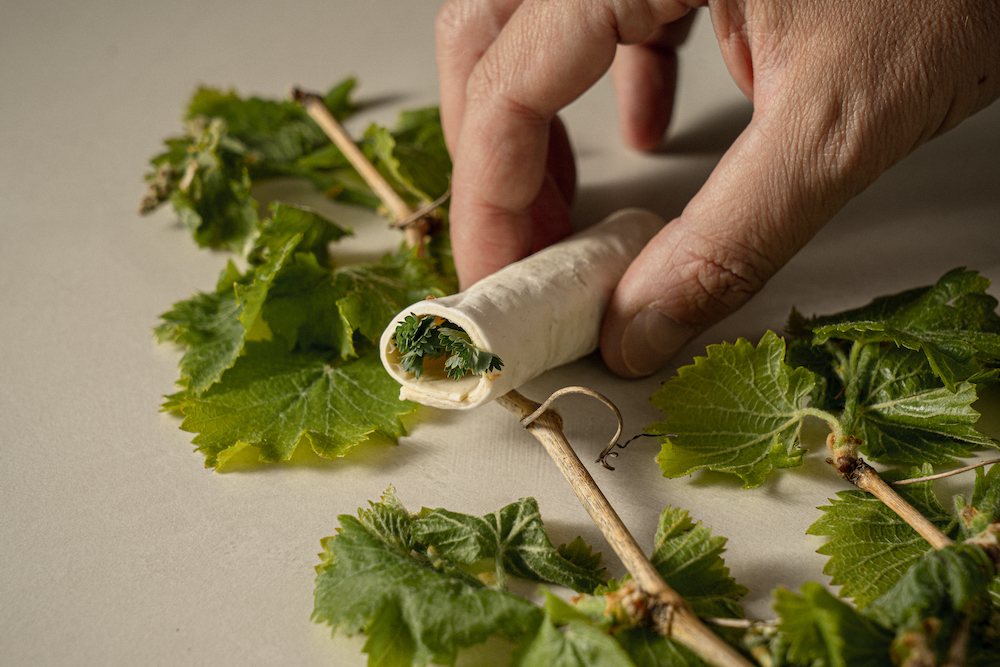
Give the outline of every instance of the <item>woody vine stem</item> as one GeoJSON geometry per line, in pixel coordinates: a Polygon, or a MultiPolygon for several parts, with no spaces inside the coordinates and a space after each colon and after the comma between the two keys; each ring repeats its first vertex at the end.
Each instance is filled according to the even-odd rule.
{"type": "MultiPolygon", "coordinates": [[[[714,667],[753,667],[750,663],[703,624],[685,600],[665,583],[581,462],[563,434],[561,417],[543,406],[513,390],[496,400],[500,405],[515,415],[545,448],[572,487],[578,498],[638,585],[644,598],[645,620],[659,633],[679,642],[714,667]]],[[[431,227],[428,217],[439,202],[435,202],[415,213],[388,183],[357,147],[326,107],[320,96],[295,88],[291,95],[320,126],[381,200],[392,216],[404,229],[407,246],[423,254],[424,238],[431,227]]],[[[620,419],[620,413],[607,399],[598,395],[599,399],[608,404],[620,419]]]]}

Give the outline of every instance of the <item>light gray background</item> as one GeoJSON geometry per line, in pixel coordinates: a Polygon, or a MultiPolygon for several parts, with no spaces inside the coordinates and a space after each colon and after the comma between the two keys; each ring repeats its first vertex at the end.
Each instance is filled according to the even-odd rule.
{"type": "MultiPolygon", "coordinates": [[[[558,540],[581,534],[603,551],[614,575],[622,569],[549,460],[508,414],[494,405],[466,414],[422,410],[398,446],[369,445],[334,463],[315,459],[221,474],[206,470],[176,418],[158,413],[161,396],[172,391],[179,351],[154,344],[150,330],[172,302],[213,286],[227,256],[197,249],[167,209],[145,219],[136,214],[146,163],[164,137],[179,132],[181,107],[199,83],[276,97],[294,83],[320,89],[350,73],[360,76],[360,99],[384,102],[349,124],[359,134],[370,121],[391,122],[399,109],[437,103],[433,48],[435,2],[336,0],[324,2],[5,2],[0,7],[0,651],[3,665],[361,665],[360,640],[337,639],[309,620],[316,554],[341,513],[352,513],[393,483],[405,503],[481,513],[533,494],[558,540]]],[[[780,329],[791,306],[816,314],[858,305],[874,296],[930,282],[957,265],[1000,279],[1000,107],[995,105],[902,162],[850,205],[745,308],[683,349],[675,364],[687,363],[708,344],[780,329]]],[[[819,430],[811,430],[805,467],[777,474],[758,491],[742,491],[733,479],[708,473],[671,481],[658,476],[653,441],[638,441],[623,452],[613,473],[596,468],[594,475],[642,545],[649,547],[659,510],[668,503],[684,507],[730,540],[727,560],[734,576],[752,590],[745,603],[750,616],[770,618],[770,590],[824,578],[818,539],[803,535],[827,497],[846,487],[823,462],[819,430]]],[[[581,165],[577,221],[588,224],[625,205],[647,206],[671,218],[699,186],[752,111],[726,75],[706,16],[702,16],[683,55],[680,95],[669,153],[647,156],[626,151],[618,142],[610,85],[605,79],[565,112],[581,165]]],[[[637,383],[617,380],[593,357],[546,374],[523,389],[536,399],[565,384],[586,384],[615,399],[632,434],[661,417],[647,399],[677,365],[637,383]]],[[[286,182],[257,193],[262,197],[299,196],[360,232],[342,251],[351,258],[370,256],[394,244],[374,216],[327,203],[286,182]]],[[[572,441],[589,460],[614,428],[610,416],[583,398],[566,398],[561,408],[572,441]]],[[[496,646],[464,658],[470,665],[486,660],[496,646]]]]}

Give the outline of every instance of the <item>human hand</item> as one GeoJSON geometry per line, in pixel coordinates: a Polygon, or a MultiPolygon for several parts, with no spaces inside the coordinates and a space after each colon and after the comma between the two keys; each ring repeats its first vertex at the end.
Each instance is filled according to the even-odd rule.
{"type": "Polygon", "coordinates": [[[463,286],[570,233],[569,205],[575,180],[568,140],[555,114],[594,83],[616,59],[614,72],[624,138],[636,148],[650,148],[659,143],[669,118],[676,64],[675,47],[684,39],[691,9],[707,3],[726,66],[738,86],[754,103],[754,117],[680,216],[665,227],[632,264],[616,290],[603,325],[600,348],[609,367],[621,376],[638,377],[654,372],[697,333],[741,306],[852,197],[919,145],[953,127],[1000,96],[1000,4],[992,0],[894,0],[852,3],[811,0],[788,3],[764,0],[448,0],[438,18],[438,51],[444,132],[454,159],[451,217],[456,266],[463,286]]]}

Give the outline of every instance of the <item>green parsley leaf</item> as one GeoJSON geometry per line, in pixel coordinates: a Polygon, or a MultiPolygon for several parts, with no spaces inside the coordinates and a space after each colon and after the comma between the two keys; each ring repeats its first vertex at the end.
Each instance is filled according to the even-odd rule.
{"type": "Polygon", "coordinates": [[[784,342],[772,332],[767,332],[756,348],[742,338],[735,344],[709,345],[707,357],[696,358],[695,364],[678,369],[678,374],[653,395],[652,404],[668,414],[667,420],[647,428],[652,432],[677,434],[666,437],[658,461],[665,477],[679,477],[701,468],[737,474],[744,482],[744,488],[759,486],[771,469],[801,466],[804,450],[799,447],[799,435],[804,405],[814,388],[814,375],[805,368],[792,369],[784,361],[784,342]]]}
{"type": "Polygon", "coordinates": [[[883,667],[890,664],[889,655],[893,633],[857,612],[852,607],[833,596],[820,584],[808,582],[801,586],[801,596],[779,588],[775,593],[775,609],[780,615],[780,628],[789,644],[788,657],[796,663],[834,667],[883,667]]]}
{"type": "Polygon", "coordinates": [[[392,340],[400,353],[400,365],[416,378],[423,374],[425,362],[445,358],[444,369],[451,379],[460,379],[468,374],[478,375],[503,369],[503,362],[497,355],[481,350],[473,344],[468,334],[460,327],[450,322],[436,323],[436,318],[429,316],[408,315],[397,327],[392,340]]]}
{"type": "Polygon", "coordinates": [[[270,462],[288,459],[299,444],[308,443],[318,455],[330,458],[344,455],[350,448],[377,433],[392,439],[406,433],[399,416],[415,411],[415,404],[397,400],[398,386],[385,372],[373,348],[356,359],[345,362],[331,362],[326,355],[311,353],[288,354],[283,345],[272,342],[248,342],[234,366],[226,372],[222,380],[198,396],[184,390],[169,398],[167,406],[184,414],[181,429],[199,434],[192,440],[205,455],[207,466],[215,466],[228,449],[249,445],[258,448],[261,461],[270,462]]]}
{"type": "Polygon", "coordinates": [[[399,505],[383,512],[373,503],[367,517],[361,521],[348,515],[339,516],[340,526],[337,536],[324,539],[322,561],[317,570],[313,620],[325,623],[350,635],[363,632],[369,637],[363,650],[369,655],[369,665],[421,666],[431,662],[444,665],[453,664],[459,649],[480,643],[496,633],[514,639],[532,633],[542,621],[542,611],[530,602],[501,591],[486,587],[475,578],[447,563],[434,563],[418,551],[404,549],[411,543],[407,534],[412,520],[399,505]],[[392,515],[391,529],[369,530],[374,515],[392,515]]]}
{"type": "Polygon", "coordinates": [[[807,323],[818,343],[833,338],[855,340],[862,343],[887,342],[924,353],[934,373],[939,376],[949,390],[955,391],[959,383],[995,377],[994,369],[1000,362],[1000,318],[995,311],[998,301],[984,292],[991,282],[974,272],[959,268],[948,272],[933,286],[911,290],[895,295],[876,299],[866,306],[831,316],[814,318],[807,323]]]}
{"type": "MultiPolygon", "coordinates": [[[[838,492],[831,505],[819,507],[825,514],[808,528],[807,534],[828,536],[832,539],[816,551],[830,557],[823,571],[832,577],[832,584],[843,586],[840,595],[853,598],[858,607],[864,607],[893,587],[910,567],[931,548],[922,537],[878,499],[860,490],[838,492]]],[[[896,488],[902,497],[947,534],[953,534],[956,529],[955,519],[940,505],[929,481],[896,488]]],[[[921,469],[910,470],[909,478],[931,474],[933,470],[928,464],[921,469]]],[[[882,475],[888,482],[899,477],[890,471],[882,475]]]]}
{"type": "Polygon", "coordinates": [[[583,567],[564,558],[551,543],[544,529],[537,504],[533,498],[524,498],[482,518],[441,509],[433,510],[415,522],[413,530],[416,538],[422,543],[432,547],[442,556],[457,563],[472,565],[484,559],[493,558],[496,564],[496,578],[502,590],[506,588],[505,571],[529,579],[535,579],[569,587],[579,592],[591,592],[605,580],[598,553],[593,567],[583,567]]]}

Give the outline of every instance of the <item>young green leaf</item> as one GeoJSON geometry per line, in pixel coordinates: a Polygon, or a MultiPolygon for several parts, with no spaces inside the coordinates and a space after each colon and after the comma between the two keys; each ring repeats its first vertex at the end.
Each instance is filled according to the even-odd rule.
{"type": "MultiPolygon", "coordinates": [[[[274,175],[289,175],[288,168],[300,157],[327,145],[329,141],[322,131],[295,102],[288,100],[273,100],[254,97],[242,98],[232,91],[226,92],[203,87],[196,92],[189,104],[186,117],[189,121],[198,118],[218,118],[225,121],[230,135],[244,144],[248,148],[249,162],[254,178],[274,175]]],[[[323,98],[333,115],[342,121],[357,110],[350,97],[356,82],[352,79],[347,79],[332,88],[323,98]]]]}
{"type": "Polygon", "coordinates": [[[968,382],[961,382],[951,391],[935,376],[922,352],[893,347],[882,348],[874,344],[862,346],[852,377],[843,419],[843,428],[861,439],[861,450],[876,461],[943,464],[953,462],[955,456],[968,456],[972,447],[996,446],[992,439],[974,429],[980,414],[970,406],[978,399],[975,386],[968,382]]]}
{"type": "Polygon", "coordinates": [[[1000,608],[990,601],[989,589],[996,581],[994,564],[981,547],[969,544],[958,544],[929,552],[913,565],[893,588],[872,603],[866,613],[897,628],[896,646],[902,655],[909,646],[918,645],[937,656],[938,664],[944,664],[956,634],[962,634],[969,653],[966,665],[993,665],[1000,654],[1000,638],[991,626],[1000,621],[1000,608]]]}
{"type": "MultiPolygon", "coordinates": [[[[743,618],[743,610],[737,601],[749,591],[730,577],[721,555],[724,550],[725,538],[712,536],[710,529],[692,521],[685,510],[667,507],[660,514],[651,562],[667,584],[683,596],[698,616],[714,618],[743,618]]],[[[578,609],[587,614],[593,623],[612,633],[637,667],[676,667],[699,666],[705,664],[685,647],[642,626],[619,627],[606,612],[608,601],[599,597],[589,598],[584,596],[578,602],[578,609]]],[[[612,581],[606,589],[612,598],[623,582],[612,581]]]]}
{"type": "Polygon", "coordinates": [[[251,265],[258,266],[266,262],[268,254],[285,245],[290,238],[298,236],[300,241],[293,249],[294,254],[305,253],[312,254],[320,266],[328,269],[333,265],[329,249],[330,244],[338,241],[352,233],[313,210],[287,203],[273,202],[270,207],[271,217],[262,221],[259,234],[248,256],[251,265]]]}
{"type": "Polygon", "coordinates": [[[593,552],[592,547],[585,542],[579,535],[567,544],[563,544],[557,547],[557,551],[563,558],[577,566],[589,570],[597,571],[601,569],[602,557],[600,552],[593,552]]]}
{"type": "MultiPolygon", "coordinates": [[[[573,555],[572,561],[559,557],[541,523],[534,499],[523,499],[481,518],[440,509],[409,514],[391,486],[378,502],[358,511],[358,518],[342,516],[338,536],[323,539],[324,550],[316,581],[314,620],[328,623],[350,635],[361,631],[369,637],[363,650],[369,655],[369,665],[418,666],[432,660],[440,664],[453,664],[457,651],[499,633],[520,644],[512,658],[512,665],[567,665],[573,667],[699,667],[705,664],[683,647],[641,625],[619,623],[605,613],[615,592],[608,597],[583,595],[571,604],[543,589],[544,609],[484,584],[515,574],[567,584],[577,579],[590,586],[601,577],[599,557],[579,538],[558,551],[573,555]],[[505,574],[494,578],[481,571],[482,560],[493,558],[505,574]]],[[[723,540],[689,519],[685,511],[666,508],[657,534],[655,560],[659,571],[670,580],[684,585],[704,613],[720,610],[724,616],[741,616],[738,606],[718,603],[723,596],[732,602],[746,591],[732,582],[720,556],[723,540]]]]}
{"type": "Polygon", "coordinates": [[[344,295],[337,302],[337,308],[353,329],[372,342],[377,341],[391,320],[401,309],[410,304],[431,297],[442,296],[456,290],[457,286],[449,276],[440,275],[430,260],[415,256],[414,251],[404,248],[394,255],[387,255],[379,263],[344,267],[337,272],[336,283],[344,295]]]}
{"type": "MultiPolygon", "coordinates": [[[[825,514],[808,528],[807,534],[827,536],[832,538],[816,551],[830,557],[823,571],[832,577],[832,584],[843,586],[840,595],[853,598],[858,607],[864,607],[893,587],[908,569],[930,549],[927,542],[877,498],[859,490],[838,492],[831,505],[819,507],[825,514]]],[[[928,519],[949,535],[957,530],[955,520],[938,501],[929,481],[896,488],[898,493],[928,519]]],[[[909,478],[931,474],[932,468],[928,464],[922,469],[912,469],[909,478]]],[[[891,481],[899,476],[887,472],[883,477],[891,481]]]]}
{"type": "Polygon", "coordinates": [[[496,560],[496,577],[501,588],[505,588],[505,571],[518,576],[563,585],[579,592],[591,592],[605,580],[599,554],[593,567],[585,567],[565,559],[551,543],[542,523],[537,504],[533,498],[524,498],[493,513],[480,517],[457,513],[442,509],[433,510],[414,523],[414,536],[422,543],[432,547],[445,558],[468,566],[487,558],[496,560]]]}
{"type": "Polygon", "coordinates": [[[390,132],[384,128],[372,127],[367,131],[366,140],[372,146],[375,165],[391,183],[395,182],[409,197],[413,203],[434,201],[448,190],[452,165],[444,140],[438,108],[430,108],[402,113],[394,130],[390,132]]]}
{"type": "Polygon", "coordinates": [[[207,466],[215,466],[229,448],[257,447],[262,461],[287,460],[300,443],[308,443],[318,455],[330,458],[344,455],[350,448],[377,433],[392,439],[406,433],[399,416],[415,411],[415,404],[397,400],[398,387],[385,372],[375,351],[371,349],[358,358],[345,362],[331,362],[328,355],[309,353],[288,354],[283,345],[272,342],[248,342],[235,365],[225,373],[223,379],[198,396],[184,390],[170,398],[167,407],[183,413],[182,429],[198,434],[193,441],[205,455],[207,466]]]}
{"type": "Polygon", "coordinates": [[[159,316],[164,322],[154,330],[160,342],[172,341],[186,347],[185,351],[179,363],[180,377],[178,383],[195,395],[199,394],[217,381],[227,369],[233,365],[243,347],[246,331],[239,319],[243,306],[237,300],[231,285],[228,290],[211,293],[197,293],[189,299],[175,303],[171,310],[159,316]]]}
{"type": "Polygon", "coordinates": [[[412,519],[399,506],[376,510],[379,504],[372,504],[372,508],[362,522],[348,515],[341,515],[338,535],[323,540],[324,553],[317,571],[313,620],[325,623],[350,635],[363,632],[369,637],[363,650],[369,655],[369,665],[419,667],[430,662],[445,665],[453,664],[459,649],[481,643],[495,633],[515,639],[532,633],[541,623],[542,611],[530,602],[487,586],[447,562],[434,564],[418,552],[405,550],[411,538],[407,536],[412,519]],[[381,521],[379,530],[368,529],[376,515],[393,517],[389,522],[381,521]]]}
{"type": "Polygon", "coordinates": [[[353,328],[338,308],[338,302],[346,296],[343,288],[337,284],[336,273],[320,266],[311,253],[292,254],[290,246],[272,256],[282,262],[273,275],[264,270],[268,265],[257,270],[259,277],[249,289],[237,289],[240,298],[249,304],[243,317],[258,316],[274,339],[282,342],[289,351],[328,351],[343,359],[357,355],[353,328]]]}
{"type": "MultiPolygon", "coordinates": [[[[810,407],[836,413],[844,409],[844,372],[847,361],[837,346],[831,341],[821,345],[812,345],[810,332],[810,340],[794,337],[786,340],[786,363],[793,368],[803,367],[813,372],[815,384],[809,403],[810,407]]],[[[797,314],[794,310],[785,331],[792,327],[791,323],[797,314]]]]}
{"type": "MultiPolygon", "coordinates": [[[[150,172],[145,176],[150,188],[141,205],[141,212],[148,213],[169,199],[180,218],[190,228],[198,245],[240,251],[258,228],[257,203],[250,193],[251,180],[284,176],[301,177],[312,181],[322,192],[376,208],[378,203],[350,166],[342,164],[330,169],[307,158],[328,149],[330,141],[304,110],[291,101],[241,97],[233,93],[201,87],[188,104],[186,135],[165,140],[166,151],[152,158],[150,172]]],[[[324,98],[334,115],[342,120],[355,110],[350,95],[355,83],[352,78],[333,87],[324,98]]]]}
{"type": "Polygon", "coordinates": [[[959,268],[948,272],[934,286],[910,290],[894,296],[880,298],[861,308],[826,317],[813,318],[806,324],[814,333],[816,343],[833,338],[853,340],[863,343],[876,342],[891,342],[899,346],[923,352],[935,374],[940,377],[947,388],[954,392],[961,381],[974,381],[996,376],[994,370],[1000,362],[1000,318],[995,311],[998,301],[984,292],[991,282],[974,272],[959,268]]]}
{"type": "Polygon", "coordinates": [[[711,617],[742,618],[743,612],[738,600],[748,593],[747,588],[738,584],[730,577],[721,555],[725,550],[726,538],[713,536],[710,529],[699,522],[693,523],[687,511],[667,506],[661,513],[654,542],[654,549],[651,562],[669,586],[684,597],[698,616],[711,617]]]}
{"type": "Polygon", "coordinates": [[[995,576],[993,564],[982,548],[968,544],[960,544],[926,552],[890,590],[872,602],[870,609],[873,614],[882,616],[897,626],[915,626],[927,618],[947,619],[964,612],[972,601],[986,598],[987,591],[995,576]]]}
{"type": "Polygon", "coordinates": [[[358,519],[366,530],[388,546],[396,548],[403,554],[409,554],[414,547],[414,540],[412,534],[412,522],[414,518],[406,509],[398,497],[394,487],[390,486],[383,494],[379,503],[369,501],[369,509],[358,508],[358,519]]]}
{"type": "Polygon", "coordinates": [[[225,121],[217,118],[208,122],[200,118],[189,123],[187,145],[174,162],[169,160],[176,154],[174,150],[153,158],[152,163],[156,169],[147,178],[159,196],[143,200],[142,211],[147,213],[168,198],[180,219],[189,228],[198,246],[221,248],[239,251],[258,226],[257,202],[250,194],[251,179],[247,163],[247,147],[228,135],[225,121]]]}
{"type": "Polygon", "coordinates": [[[814,375],[805,368],[792,369],[784,361],[785,343],[772,332],[767,332],[756,348],[742,338],[735,344],[709,345],[707,357],[698,357],[693,365],[684,367],[652,397],[652,403],[668,414],[667,420],[647,428],[652,432],[677,434],[663,437],[664,444],[658,460],[665,477],[677,477],[701,468],[737,474],[744,482],[744,488],[759,486],[771,469],[801,466],[804,450],[799,447],[799,433],[802,420],[807,413],[805,403],[814,388],[814,375]]]}
{"type": "Polygon", "coordinates": [[[890,649],[893,637],[892,632],[862,615],[849,605],[834,597],[820,584],[808,582],[801,586],[801,596],[779,588],[775,593],[775,609],[780,615],[780,629],[784,634],[789,645],[788,656],[794,663],[808,665],[823,665],[827,667],[884,667],[891,664],[890,649]]]}
{"type": "Polygon", "coordinates": [[[635,667],[635,664],[619,643],[613,638],[586,621],[573,619],[558,629],[547,613],[536,634],[515,655],[511,667],[635,667]]]}
{"type": "Polygon", "coordinates": [[[978,535],[986,529],[990,524],[1000,520],[1000,465],[993,464],[988,473],[981,468],[976,468],[976,478],[971,500],[966,504],[965,498],[961,496],[956,497],[957,510],[961,520],[960,524],[964,539],[978,535]]]}

